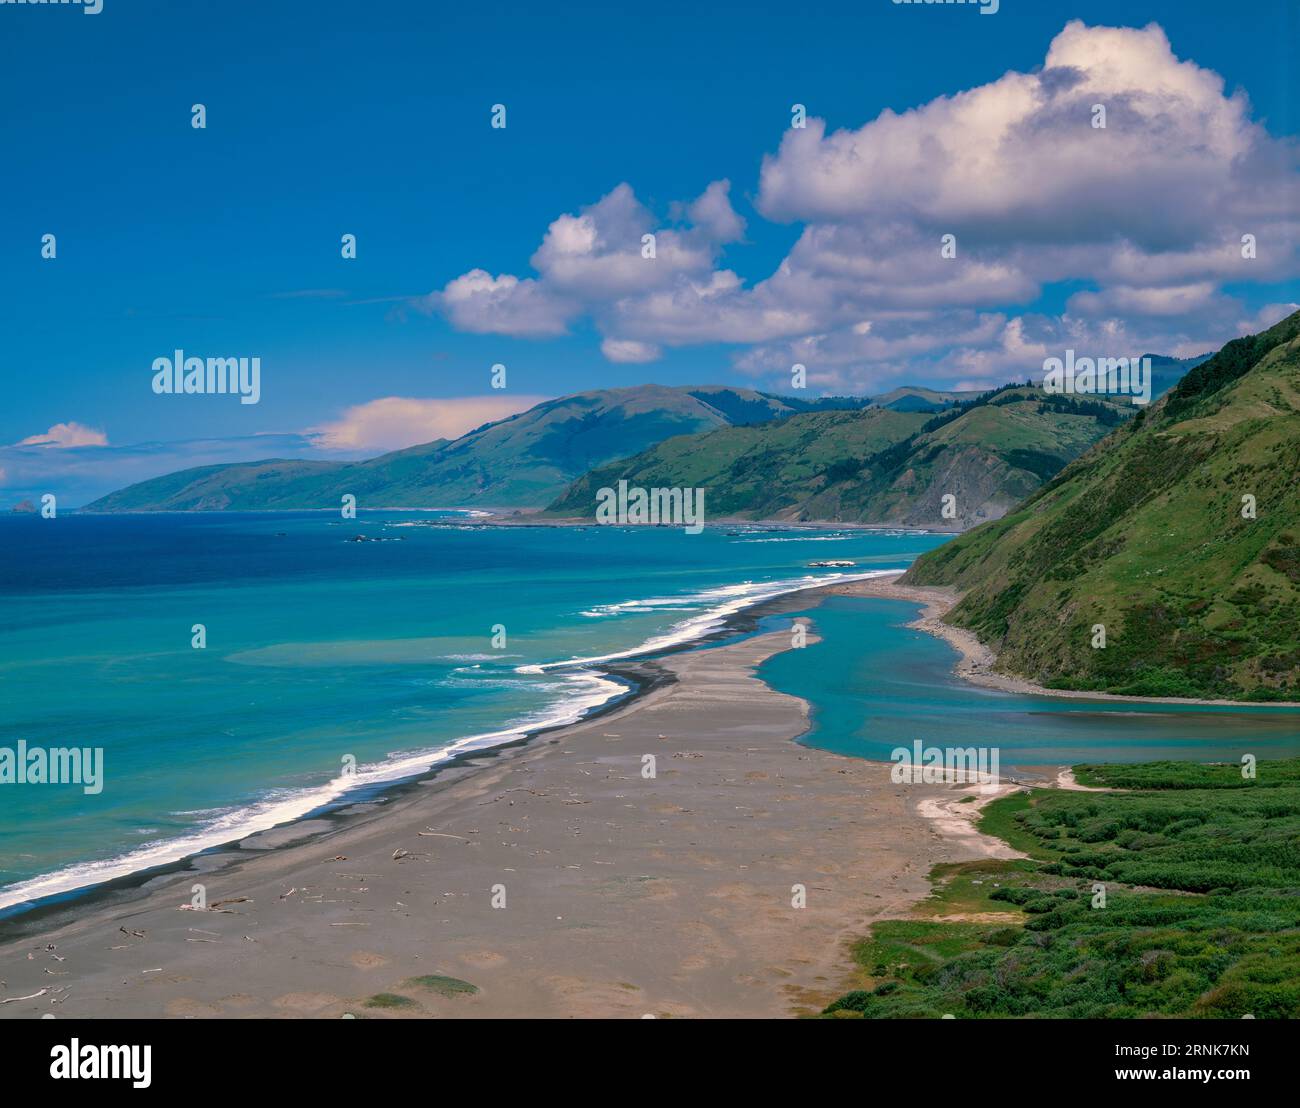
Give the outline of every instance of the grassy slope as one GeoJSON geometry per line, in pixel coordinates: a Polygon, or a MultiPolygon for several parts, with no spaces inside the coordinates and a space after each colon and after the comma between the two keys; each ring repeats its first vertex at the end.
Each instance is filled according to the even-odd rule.
{"type": "MultiPolygon", "coordinates": [[[[776,424],[722,430],[666,440],[643,453],[584,475],[547,510],[553,515],[588,516],[594,512],[596,491],[624,479],[641,487],[705,487],[707,514],[713,517],[881,522],[920,526],[969,526],[1002,513],[1094,443],[1108,428],[1090,413],[1055,410],[1038,390],[1021,387],[966,405],[952,420],[931,413],[881,409],[797,415],[776,424]],[[956,496],[957,519],[942,517],[942,498],[947,492],[956,496]]],[[[1120,406],[1107,404],[1111,419],[1130,414],[1120,406]]]]}
{"type": "Polygon", "coordinates": [[[1137,694],[1265,699],[1300,698],[1300,337],[1299,312],[1259,337],[1238,341],[1187,375],[1182,384],[1140,419],[1113,433],[1010,515],[967,534],[918,560],[906,578],[916,584],[950,584],[969,591],[948,618],[996,646],[1001,667],[1051,686],[1137,694]],[[1256,497],[1257,519],[1242,519],[1242,495],[1256,497]],[[1106,649],[1091,647],[1094,624],[1106,626],[1106,649]]]}
{"type": "MultiPolygon", "coordinates": [[[[716,386],[693,389],[651,385],[589,392],[546,402],[525,412],[475,429],[455,441],[440,440],[355,463],[272,461],[197,468],[139,483],[89,504],[93,511],[337,508],[344,493],[356,495],[361,507],[449,507],[477,503],[494,506],[537,507],[553,499],[574,477],[597,465],[640,450],[671,435],[717,428],[735,420],[756,421],[783,417],[796,409],[782,399],[750,390],[716,386]]],[[[828,399],[823,403],[857,403],[851,399],[828,399]]]]}
{"type": "Polygon", "coordinates": [[[867,455],[890,446],[916,431],[929,417],[923,413],[901,413],[883,409],[870,409],[861,413],[841,412],[801,414],[772,425],[727,428],[705,434],[675,437],[625,461],[602,467],[582,477],[547,510],[557,514],[589,515],[594,512],[596,490],[625,478],[633,485],[707,488],[706,507],[711,515],[778,514],[794,505],[801,491],[818,480],[818,474],[847,455],[867,455]]]}
{"type": "Polygon", "coordinates": [[[1143,788],[1139,792],[1087,793],[1047,790],[1015,794],[990,804],[981,825],[1031,854],[1031,862],[984,861],[936,868],[936,892],[911,919],[883,921],[854,948],[862,985],[827,1008],[827,1014],[852,1017],[1065,1018],[1216,1017],[1300,1018],[1300,760],[1259,763],[1255,780],[1242,780],[1240,767],[1173,764],[1078,767],[1079,775],[1105,785],[1143,788]],[[1093,904],[1097,884],[1106,886],[1104,907],[1093,904]]]}
{"type": "Polygon", "coordinates": [[[88,505],[88,509],[96,511],[257,509],[297,505],[276,503],[275,490],[333,486],[342,467],[336,463],[289,459],[272,459],[253,463],[215,465],[192,468],[149,480],[112,494],[88,505]]]}

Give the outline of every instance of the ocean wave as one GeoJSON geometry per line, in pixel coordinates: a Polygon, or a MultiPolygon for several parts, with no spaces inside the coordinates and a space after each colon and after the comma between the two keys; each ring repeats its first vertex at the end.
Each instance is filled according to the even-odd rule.
{"type": "Polygon", "coordinates": [[[675,611],[695,611],[695,605],[683,604],[681,598],[654,599],[627,601],[598,606],[581,612],[580,615],[589,618],[602,618],[631,613],[637,613],[675,611]]]}
{"type": "MultiPolygon", "coordinates": [[[[471,509],[421,509],[417,511],[432,513],[444,513],[449,516],[473,519],[491,518],[492,513],[487,511],[471,509]]],[[[442,521],[438,520],[393,521],[380,521],[385,527],[400,528],[413,528],[433,526],[442,521]]]]}
{"type": "Polygon", "coordinates": [[[868,579],[894,570],[875,570],[866,572],[813,574],[778,581],[748,582],[717,587],[678,597],[631,600],[604,607],[612,612],[693,611],[694,615],[630,649],[592,657],[515,667],[515,674],[545,674],[567,686],[570,694],[539,713],[517,721],[500,730],[468,736],[441,747],[398,753],[317,786],[275,789],[253,803],[216,811],[194,828],[178,836],[148,843],[108,859],[74,864],[0,889],[0,911],[28,905],[43,898],[65,894],[182,860],[187,857],[302,818],[312,812],[343,803],[350,794],[419,775],[463,753],[504,745],[542,729],[572,724],[626,691],[624,684],[587,667],[653,653],[699,639],[721,628],[730,615],[774,597],[834,583],[868,579]]]}
{"type": "Polygon", "coordinates": [[[806,535],[792,535],[769,538],[743,538],[736,541],[740,544],[845,541],[862,538],[867,534],[876,537],[887,537],[891,538],[924,536],[934,533],[924,529],[873,529],[869,532],[861,532],[806,535]]]}
{"type": "Polygon", "coordinates": [[[634,610],[637,604],[661,604],[692,605],[687,610],[693,610],[700,605],[710,605],[690,618],[680,621],[662,634],[655,636],[628,650],[593,656],[517,667],[516,673],[535,674],[628,659],[672,648],[706,636],[722,628],[729,617],[753,605],[784,595],[830,584],[864,580],[898,571],[889,568],[856,573],[811,574],[797,578],[762,582],[747,582],[719,587],[676,598],[621,602],[620,610],[634,610]]]}
{"type": "Polygon", "coordinates": [[[862,538],[860,535],[847,534],[837,535],[804,535],[770,538],[738,539],[739,544],[781,543],[800,542],[820,542],[843,541],[862,538]]]}
{"type": "Polygon", "coordinates": [[[278,789],[251,804],[225,810],[181,836],[149,843],[112,858],[69,866],[0,889],[0,910],[26,905],[43,898],[69,893],[170,863],[295,820],[324,807],[333,806],[359,790],[414,777],[467,752],[504,745],[537,730],[571,724],[626,691],[624,684],[594,672],[557,674],[572,689],[568,698],[533,716],[518,721],[501,730],[469,736],[442,747],[395,754],[384,761],[360,767],[353,774],[336,777],[327,783],[303,788],[278,789]]]}
{"type": "Polygon", "coordinates": [[[462,689],[479,691],[500,690],[518,690],[522,687],[543,691],[543,688],[532,682],[521,680],[521,676],[514,670],[496,671],[473,667],[459,667],[448,674],[428,682],[432,687],[450,689],[462,689]]]}

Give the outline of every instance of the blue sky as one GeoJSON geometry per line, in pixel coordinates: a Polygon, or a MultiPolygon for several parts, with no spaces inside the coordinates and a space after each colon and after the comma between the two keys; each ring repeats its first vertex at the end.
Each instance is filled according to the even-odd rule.
{"type": "Polygon", "coordinates": [[[808,363],[812,392],[874,392],[902,383],[978,386],[1035,371],[1046,349],[1106,341],[1179,354],[1210,348],[1300,299],[1296,262],[1297,5],[1291,0],[1258,0],[1243,19],[1210,2],[1003,0],[996,16],[963,6],[903,6],[880,0],[792,5],[673,3],[625,12],[606,4],[195,3],[107,0],[98,16],[70,6],[0,6],[0,147],[6,153],[0,231],[1,366],[8,402],[0,408],[0,505],[52,490],[78,501],[135,479],[201,462],[291,454],[362,455],[432,437],[534,398],[623,384],[725,382],[788,392],[790,363],[808,363]],[[972,109],[987,116],[1024,93],[1006,74],[1035,75],[1073,18],[1087,26],[1056,48],[1074,86],[1007,124],[1016,137],[1005,179],[960,144],[969,126],[944,98],[992,87],[972,109]],[[152,394],[151,362],[177,348],[199,355],[261,356],[262,400],[152,394]],[[1103,148],[1054,161],[1064,144],[1089,141],[1077,111],[1100,96],[1113,113],[1103,148]],[[908,261],[950,224],[958,237],[962,279],[908,261]],[[1235,268],[1207,257],[1236,227],[1261,231],[1260,265],[1235,268]],[[654,278],[621,268],[647,227],[660,239],[654,278]],[[1087,28],[1140,28],[1156,23],[1172,56],[1153,38],[1104,39],[1087,28]],[[1254,191],[1220,168],[1228,150],[1252,168],[1254,191]],[[1140,95],[1147,70],[1170,103],[1168,111],[1140,95]],[[1070,165],[1078,190],[1038,183],[1070,165]],[[810,130],[790,132],[792,104],[806,104],[810,130]],[[505,395],[488,388],[493,363],[508,365],[505,395]],[[341,234],[358,236],[357,260],[340,258],[341,234]],[[207,106],[207,129],[190,127],[193,103],[207,106]],[[489,126],[494,103],[507,105],[506,129],[489,126]],[[40,258],[45,233],[57,235],[57,259],[40,258]],[[1184,161],[1204,126],[1210,150],[1184,161]]]}

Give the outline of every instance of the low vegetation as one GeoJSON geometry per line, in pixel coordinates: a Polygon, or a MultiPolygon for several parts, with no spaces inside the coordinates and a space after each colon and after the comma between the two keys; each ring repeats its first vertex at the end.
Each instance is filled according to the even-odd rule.
{"type": "Polygon", "coordinates": [[[368,1008],[385,1009],[409,1009],[418,1007],[417,1002],[411,998],[404,995],[384,992],[373,995],[364,1002],[364,1006],[368,1008]]]}
{"type": "Polygon", "coordinates": [[[1207,766],[1165,763],[1076,767],[1078,781],[1117,791],[1089,792],[1039,789],[1006,797],[988,805],[980,826],[1031,854],[1026,861],[983,861],[935,869],[935,893],[910,919],[883,921],[854,947],[862,984],[826,1008],[825,1015],[840,1018],[938,1017],[985,1018],[1300,1017],[1300,759],[1259,762],[1251,779],[1237,765],[1207,766]]]}
{"type": "Polygon", "coordinates": [[[457,978],[440,975],[425,975],[413,978],[407,981],[408,986],[426,989],[444,997],[448,997],[460,995],[472,995],[478,992],[478,987],[469,982],[457,978]]]}

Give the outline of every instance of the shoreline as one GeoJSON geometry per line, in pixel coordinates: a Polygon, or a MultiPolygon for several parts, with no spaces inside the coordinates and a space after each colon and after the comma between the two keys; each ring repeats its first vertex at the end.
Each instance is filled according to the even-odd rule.
{"type": "MultiPolygon", "coordinates": [[[[1000,849],[997,840],[951,836],[921,805],[953,798],[949,786],[891,785],[888,765],[819,751],[794,742],[807,730],[807,702],[771,690],[753,674],[760,662],[790,644],[785,630],[638,663],[645,686],[608,712],[504,748],[476,752],[383,798],[352,805],[335,821],[312,820],[267,832],[123,891],[31,913],[0,948],[5,1017],[312,1016],[781,1016],[820,1010],[852,970],[846,944],[876,919],[898,914],[928,894],[931,866],[1000,849]],[[208,911],[188,910],[194,883],[206,885],[208,911]],[[658,775],[648,780],[641,771],[647,752],[656,755],[658,775]],[[807,907],[793,906],[795,889],[804,889],[807,907]]],[[[739,625],[774,613],[750,608],[739,625]]],[[[777,607],[797,592],[754,607],[777,607]]]]}
{"type": "Polygon", "coordinates": [[[361,809],[400,798],[411,790],[445,777],[449,782],[478,767],[479,760],[496,758],[554,732],[592,721],[627,706],[670,680],[666,674],[651,672],[651,667],[630,663],[612,663],[600,673],[628,683],[628,690],[587,711],[579,721],[537,727],[496,744],[460,750],[418,772],[399,777],[378,779],[273,826],[234,837],[171,860],[54,893],[0,909],[0,946],[35,929],[31,925],[53,919],[61,926],[66,917],[130,899],[148,885],[182,872],[207,872],[224,864],[228,853],[265,842],[272,848],[299,842],[345,824],[361,809]]]}
{"type": "Polygon", "coordinates": [[[428,766],[399,776],[376,778],[274,825],[236,835],[177,857],[0,907],[0,945],[35,922],[127,897],[154,881],[182,871],[203,868],[245,843],[271,837],[290,842],[318,832],[323,825],[345,821],[353,807],[386,801],[449,773],[476,766],[479,759],[492,757],[557,732],[594,721],[607,714],[625,709],[674,679],[655,662],[676,655],[751,635],[764,617],[802,606],[798,601],[808,593],[820,594],[827,586],[812,583],[759,599],[720,617],[716,627],[666,645],[646,645],[600,661],[573,660],[546,664],[548,669],[576,668],[625,685],[625,690],[586,710],[576,720],[502,728],[501,735],[517,730],[515,737],[484,745],[470,746],[444,757],[430,750],[428,766]],[[295,834],[295,827],[312,826],[316,830],[295,834]]]}
{"type": "Polygon", "coordinates": [[[546,736],[596,721],[608,714],[634,708],[638,701],[674,679],[657,663],[683,653],[713,647],[752,634],[764,617],[814,604],[829,596],[905,600],[922,606],[921,616],[907,625],[944,640],[959,654],[953,674],[970,683],[1010,693],[1086,700],[1225,707],[1300,707],[1288,704],[1245,704],[1235,701],[1137,697],[1081,691],[1051,689],[1017,677],[993,672],[996,654],[968,630],[945,623],[942,617],[961,597],[949,587],[898,585],[906,570],[869,571],[871,577],[799,586],[721,616],[719,625],[694,637],[658,647],[648,644],[608,659],[549,663],[547,669],[578,668],[625,685],[624,691],[589,709],[573,721],[518,727],[518,736],[485,746],[472,746],[440,759],[433,750],[427,768],[361,785],[275,825],[239,835],[168,860],[0,908],[0,945],[44,921],[130,898],[144,887],[182,871],[204,870],[249,841],[297,842],[349,821],[349,813],[368,804],[384,803],[446,775],[456,776],[516,747],[525,747],[546,736]]]}
{"type": "MultiPolygon", "coordinates": [[[[456,513],[462,517],[425,520],[427,526],[467,527],[486,526],[588,528],[602,526],[592,517],[541,517],[541,509],[497,508],[376,506],[358,509],[358,515],[388,513],[419,515],[439,513],[456,513]]],[[[760,519],[720,516],[704,522],[704,528],[742,527],[799,531],[851,530],[867,532],[960,535],[962,530],[922,524],[842,522],[818,520],[760,519]]],[[[66,509],[69,515],[123,517],[179,515],[193,516],[314,514],[323,516],[337,514],[338,508],[214,509],[134,509],[90,511],[83,507],[66,509]]],[[[649,526],[676,529],[678,525],[665,524],[616,526],[649,526]]],[[[33,514],[11,510],[10,515],[33,514]]]]}
{"type": "MultiPolygon", "coordinates": [[[[789,647],[788,631],[756,633],[762,621],[834,595],[909,600],[924,609],[911,626],[946,639],[959,653],[958,676],[1007,691],[1063,695],[1024,681],[1009,689],[986,671],[996,657],[970,633],[940,622],[958,595],[950,589],[898,585],[901,570],[874,577],[806,586],[753,602],[699,636],[656,651],[586,667],[629,688],[576,721],[542,728],[492,747],[465,750],[411,778],[379,782],[283,824],[153,868],[54,896],[0,920],[1,1016],[59,1015],[134,1016],[570,1016],[780,1016],[816,1012],[852,971],[846,944],[876,920],[905,914],[931,891],[927,875],[937,862],[1019,855],[978,830],[973,821],[990,796],[969,801],[961,788],[890,784],[890,764],[823,752],[797,741],[808,731],[808,702],[771,689],[755,675],[761,661],[789,647]],[[551,906],[518,932],[477,903],[474,922],[455,933],[454,953],[423,952],[469,898],[515,883],[527,867],[439,857],[435,881],[454,890],[409,889],[402,869],[450,844],[511,850],[519,842],[472,839],[484,829],[462,825],[486,805],[514,809],[563,791],[566,797],[537,823],[513,812],[500,824],[543,845],[518,861],[551,859],[638,819],[641,833],[605,858],[549,864],[545,880],[530,874],[530,896],[545,899],[575,871],[602,866],[623,885],[601,884],[595,912],[616,951],[605,960],[613,985],[584,978],[589,951],[561,925],[573,916],[551,906]],[[669,758],[714,769],[705,791],[646,810],[630,799],[639,779],[637,762],[613,749],[633,730],[647,752],[666,742],[703,749],[673,750],[669,758]],[[220,1004],[203,998],[226,987],[227,967],[200,956],[235,940],[226,921],[247,947],[286,944],[272,966],[237,946],[236,963],[261,966],[220,1004]],[[430,925],[377,943],[369,921],[333,917],[381,911],[361,893],[388,899],[388,914],[430,925]],[[533,968],[562,989],[500,975],[517,944],[534,950],[533,968]],[[303,943],[326,958],[309,975],[334,982],[329,990],[305,993],[298,950],[303,943]],[[349,905],[288,928],[280,907],[291,899],[304,906],[349,905]],[[715,954],[690,956],[667,976],[656,966],[707,932],[715,954]],[[467,980],[483,993],[448,998],[410,980],[467,980]],[[798,884],[822,903],[817,913],[792,915],[788,893],[798,884]],[[600,770],[623,791],[592,800],[580,791],[600,770]],[[196,882],[209,888],[211,911],[183,913],[196,882]],[[641,914],[654,914],[654,966],[645,962],[641,914]],[[366,997],[414,994],[396,1010],[366,1008],[366,997]],[[353,927],[385,951],[343,950],[353,927]],[[805,945],[790,956],[790,922],[798,920],[805,945]],[[704,993],[678,990],[696,976],[712,979],[704,993]],[[609,911],[609,899],[639,904],[629,916],[609,911]],[[759,810],[780,829],[745,827],[759,810]],[[651,882],[652,897],[636,896],[628,883],[651,882]],[[402,964],[404,979],[387,979],[379,971],[402,964]],[[590,804],[598,823],[573,824],[590,804]],[[660,998],[639,1014],[632,998],[660,998]],[[589,758],[561,766],[555,758],[581,754],[589,758]],[[761,892],[746,877],[767,871],[761,892]],[[723,865],[719,851],[746,858],[723,865]],[[851,873],[848,889],[829,882],[851,873]],[[321,876],[345,883],[323,890],[321,876]],[[199,998],[181,986],[201,985],[199,998]]],[[[1009,779],[996,794],[1050,783],[1009,779]]],[[[1086,699],[1139,700],[1076,692],[1086,699]]]]}
{"type": "Polygon", "coordinates": [[[960,655],[952,672],[965,681],[1007,693],[1103,701],[1226,707],[1300,707],[1288,704],[1245,704],[1235,701],[1134,697],[1082,691],[1050,689],[1021,678],[992,671],[997,656],[970,631],[945,623],[941,617],[961,598],[951,587],[898,585],[906,570],[867,571],[871,577],[799,586],[720,616],[718,627],[664,646],[645,645],[608,659],[547,663],[548,670],[575,667],[622,684],[626,688],[572,721],[517,727],[517,736],[484,746],[472,746],[439,759],[437,751],[430,751],[430,765],[413,772],[360,785],[273,826],[247,832],[167,860],[0,908],[0,945],[38,921],[129,897],[142,887],[176,873],[204,867],[248,841],[269,838],[295,842],[326,827],[347,821],[350,810],[371,803],[382,803],[444,775],[479,765],[479,761],[636,705],[639,699],[672,680],[655,662],[752,634],[764,617],[816,603],[828,596],[905,600],[922,606],[922,614],[908,626],[944,640],[960,655]],[[316,830],[294,833],[299,827],[311,827],[316,830]]]}
{"type": "MultiPolygon", "coordinates": [[[[793,586],[773,595],[756,598],[731,611],[711,610],[716,627],[707,625],[697,633],[664,642],[662,635],[621,653],[590,659],[573,659],[545,664],[542,668],[553,671],[571,670],[625,686],[599,704],[585,708],[576,718],[563,721],[507,724],[500,731],[463,737],[450,744],[451,754],[430,749],[423,767],[359,784],[272,825],[235,834],[167,860],[155,862],[0,907],[0,943],[12,924],[46,915],[50,911],[139,887],[147,881],[188,867],[207,856],[220,853],[258,836],[287,833],[287,829],[319,820],[332,820],[355,804],[379,800],[481,755],[531,742],[544,735],[587,722],[632,703],[666,680],[663,674],[644,664],[751,633],[765,615],[782,610],[782,605],[809,592],[818,593],[827,586],[814,582],[793,586]]],[[[73,867],[65,867],[23,882],[46,879],[73,867]]],[[[711,611],[706,608],[699,618],[710,617],[711,611]]],[[[367,770],[383,770],[382,762],[367,770]]],[[[125,862],[126,856],[107,861],[125,862]]]]}
{"type": "Polygon", "coordinates": [[[922,614],[908,626],[944,640],[960,655],[952,671],[966,682],[1008,693],[1108,702],[1223,707],[1248,710],[1258,708],[1300,708],[1300,702],[1252,702],[1222,699],[1133,696],[1092,691],[1049,688],[1024,678],[995,671],[997,655],[972,632],[945,622],[943,617],[962,598],[955,589],[945,586],[902,585],[898,583],[906,571],[892,572],[873,579],[825,586],[825,594],[867,598],[906,600],[923,606],[922,614]]]}

